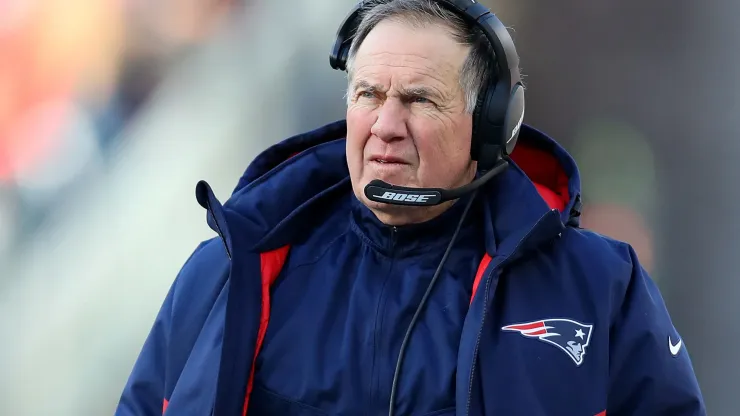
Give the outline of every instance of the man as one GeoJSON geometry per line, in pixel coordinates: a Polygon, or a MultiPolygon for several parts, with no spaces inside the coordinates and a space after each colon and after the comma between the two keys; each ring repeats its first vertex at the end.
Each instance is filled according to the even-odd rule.
{"type": "Polygon", "coordinates": [[[672,324],[659,293],[628,245],[578,228],[579,180],[575,162],[553,141],[530,127],[519,125],[517,82],[506,84],[507,116],[505,146],[518,142],[510,157],[489,159],[482,145],[480,111],[499,111],[484,103],[497,79],[515,78],[516,67],[492,63],[492,55],[513,64],[511,52],[467,20],[454,7],[430,0],[383,0],[366,3],[346,60],[349,81],[347,119],[282,142],[260,155],[249,167],[231,198],[223,207],[203,181],[196,194],[219,238],[202,243],[183,267],[165,301],[123,393],[117,414],[314,415],[704,415],[704,405],[686,349],[672,324]],[[443,194],[433,189],[458,189],[468,184],[474,192],[461,192],[451,202],[425,203],[443,194]]]}

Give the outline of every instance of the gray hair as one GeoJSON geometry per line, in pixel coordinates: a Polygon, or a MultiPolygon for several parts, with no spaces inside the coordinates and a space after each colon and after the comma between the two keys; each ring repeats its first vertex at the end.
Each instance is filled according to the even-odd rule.
{"type": "MultiPolygon", "coordinates": [[[[460,85],[463,91],[466,105],[466,111],[472,113],[476,106],[479,94],[482,90],[486,82],[496,70],[496,65],[492,58],[494,54],[491,46],[481,29],[473,28],[459,16],[431,0],[370,0],[365,3],[361,21],[353,38],[346,65],[350,83],[349,90],[353,76],[353,65],[358,49],[371,30],[384,20],[391,19],[410,24],[415,27],[420,27],[431,24],[442,24],[450,30],[450,35],[459,43],[470,47],[470,51],[461,69],[459,79],[460,85]]],[[[351,96],[348,91],[347,98],[351,96]]]]}

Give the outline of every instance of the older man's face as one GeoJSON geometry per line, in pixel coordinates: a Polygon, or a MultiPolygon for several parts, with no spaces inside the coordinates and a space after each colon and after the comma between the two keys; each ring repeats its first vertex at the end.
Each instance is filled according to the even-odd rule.
{"type": "Polygon", "coordinates": [[[468,183],[475,174],[475,166],[470,159],[472,116],[465,111],[464,95],[459,80],[460,71],[469,49],[457,43],[443,26],[430,25],[420,29],[392,20],[385,20],[371,31],[357,52],[349,92],[350,103],[347,110],[347,160],[355,194],[385,222],[399,224],[418,221],[391,218],[408,215],[408,209],[369,201],[364,195],[364,188],[372,179],[380,179],[394,185],[417,187],[453,188],[468,183]]]}

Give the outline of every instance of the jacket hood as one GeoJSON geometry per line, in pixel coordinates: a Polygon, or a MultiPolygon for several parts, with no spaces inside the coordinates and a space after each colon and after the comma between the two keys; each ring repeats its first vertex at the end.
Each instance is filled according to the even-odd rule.
{"type": "MultiPolygon", "coordinates": [[[[345,156],[346,121],[340,120],[312,131],[289,138],[270,147],[255,158],[240,179],[230,198],[224,205],[224,209],[234,213],[239,220],[240,233],[248,233],[254,249],[270,250],[293,242],[297,233],[308,230],[326,208],[325,204],[319,202],[351,192],[351,186],[345,156]]],[[[507,240],[530,229],[541,216],[551,210],[559,211],[562,223],[577,223],[580,207],[580,182],[577,166],[571,156],[553,140],[541,132],[523,124],[516,148],[511,156],[513,164],[481,189],[489,208],[487,212],[492,240],[507,240]]],[[[486,244],[489,254],[495,250],[495,241],[486,244]]]]}

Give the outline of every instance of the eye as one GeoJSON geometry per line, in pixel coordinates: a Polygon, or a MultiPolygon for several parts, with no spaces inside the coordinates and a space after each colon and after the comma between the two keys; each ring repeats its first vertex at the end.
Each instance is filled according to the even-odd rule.
{"type": "Polygon", "coordinates": [[[375,94],[373,92],[369,91],[359,91],[356,95],[357,99],[362,98],[370,99],[375,98],[375,94]]]}
{"type": "Polygon", "coordinates": [[[412,96],[410,100],[411,103],[426,104],[434,104],[432,101],[425,97],[421,96],[412,96]]]}

